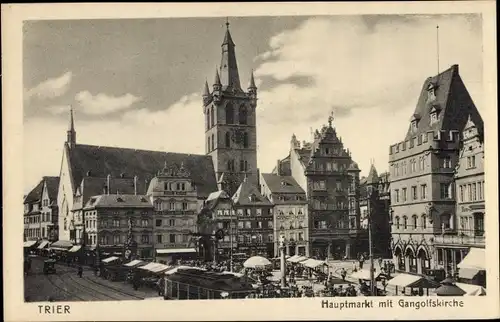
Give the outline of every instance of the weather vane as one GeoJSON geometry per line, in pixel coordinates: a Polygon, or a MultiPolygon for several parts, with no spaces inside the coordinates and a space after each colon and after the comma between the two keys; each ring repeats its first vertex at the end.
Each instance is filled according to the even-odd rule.
{"type": "Polygon", "coordinates": [[[332,127],[332,123],[334,119],[334,113],[332,110],[328,119],[329,126],[332,127]]]}
{"type": "Polygon", "coordinates": [[[226,17],[226,26],[228,30],[230,24],[229,23],[228,17],[226,17]]]}

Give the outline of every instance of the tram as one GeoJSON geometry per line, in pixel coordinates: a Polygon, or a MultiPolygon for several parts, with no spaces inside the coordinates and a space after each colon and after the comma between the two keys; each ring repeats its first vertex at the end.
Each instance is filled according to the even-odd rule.
{"type": "Polygon", "coordinates": [[[203,271],[195,268],[188,268],[184,269],[180,269],[176,272],[165,277],[164,290],[164,300],[188,300],[211,299],[237,299],[246,298],[247,296],[256,292],[255,288],[252,285],[245,277],[241,277],[231,274],[227,274],[203,271]]]}

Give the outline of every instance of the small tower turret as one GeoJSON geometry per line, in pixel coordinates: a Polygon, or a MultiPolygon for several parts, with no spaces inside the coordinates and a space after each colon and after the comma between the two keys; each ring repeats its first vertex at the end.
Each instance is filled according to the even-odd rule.
{"type": "Polygon", "coordinates": [[[253,69],[251,73],[250,83],[248,89],[248,95],[250,96],[253,105],[256,105],[257,97],[257,88],[255,84],[253,69]]]}
{"type": "Polygon", "coordinates": [[[215,102],[220,102],[222,92],[221,94],[221,91],[222,87],[218,70],[216,67],[216,72],[213,87],[213,91],[212,95],[215,102]]]}
{"type": "Polygon", "coordinates": [[[203,102],[204,106],[208,105],[210,103],[211,99],[210,93],[207,80],[205,83],[202,98],[203,98],[203,102]]]}

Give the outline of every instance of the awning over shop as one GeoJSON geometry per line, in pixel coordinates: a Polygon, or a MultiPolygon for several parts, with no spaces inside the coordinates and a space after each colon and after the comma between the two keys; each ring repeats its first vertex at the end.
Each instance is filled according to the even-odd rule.
{"type": "Polygon", "coordinates": [[[145,265],[138,268],[140,269],[148,271],[155,273],[160,273],[169,269],[171,267],[166,265],[158,263],[149,263],[145,265]]]}
{"type": "Polygon", "coordinates": [[[106,258],[102,260],[102,262],[107,263],[108,263],[118,260],[119,258],[115,256],[111,256],[111,257],[106,258]]]}
{"type": "Polygon", "coordinates": [[[464,268],[480,270],[484,270],[486,269],[485,260],[485,250],[480,248],[470,248],[470,249],[468,253],[465,257],[457,266],[460,269],[464,268]]]}
{"type": "Polygon", "coordinates": [[[325,265],[326,263],[323,261],[318,260],[314,259],[308,259],[299,263],[309,268],[313,268],[313,269],[321,265],[325,265]]]}
{"type": "Polygon", "coordinates": [[[124,266],[131,267],[136,267],[145,263],[144,261],[140,260],[132,260],[131,262],[124,264],[124,266]]]}
{"type": "Polygon", "coordinates": [[[387,282],[389,284],[395,286],[405,287],[412,288],[436,288],[440,286],[440,283],[428,279],[422,276],[400,273],[387,282]]]}
{"type": "Polygon", "coordinates": [[[70,241],[62,240],[58,240],[50,245],[51,248],[63,248],[68,249],[72,247],[73,247],[73,243],[70,241]]]}
{"type": "Polygon", "coordinates": [[[58,247],[52,247],[52,245],[49,249],[49,250],[60,251],[68,251],[68,248],[58,247]]]}
{"type": "MultiPolygon", "coordinates": [[[[362,269],[358,271],[351,274],[351,278],[365,280],[370,280],[370,270],[368,269],[362,269]]],[[[379,271],[375,271],[374,274],[374,278],[376,278],[382,273],[379,271]]]]}
{"type": "Polygon", "coordinates": [[[49,243],[48,241],[42,241],[41,244],[36,248],[38,249],[42,249],[47,247],[49,243]]]}
{"type": "Polygon", "coordinates": [[[308,257],[302,256],[298,256],[298,257],[292,260],[289,260],[289,262],[296,263],[302,262],[308,259],[308,257]]]}
{"type": "Polygon", "coordinates": [[[74,247],[70,248],[68,252],[72,253],[77,252],[83,247],[80,245],[75,245],[77,246],[72,246],[74,247]]]}
{"type": "Polygon", "coordinates": [[[194,248],[174,248],[172,249],[158,249],[156,250],[157,254],[174,254],[191,253],[196,253],[196,249],[194,248]]]}
{"type": "Polygon", "coordinates": [[[456,283],[456,285],[466,292],[465,296],[482,296],[486,295],[486,290],[484,287],[477,285],[468,284],[464,283],[456,283]]]}
{"type": "Polygon", "coordinates": [[[33,240],[29,241],[25,241],[24,244],[24,248],[29,248],[34,246],[37,242],[36,240],[33,240]]]}
{"type": "MultiPolygon", "coordinates": [[[[206,271],[206,269],[200,268],[198,267],[182,266],[183,265],[175,267],[171,267],[163,274],[167,275],[171,275],[175,273],[180,269],[191,269],[195,270],[206,271]]],[[[221,274],[232,274],[239,277],[243,276],[243,274],[234,273],[228,272],[224,272],[221,274]],[[241,276],[239,276],[240,274],[241,276]]]]}

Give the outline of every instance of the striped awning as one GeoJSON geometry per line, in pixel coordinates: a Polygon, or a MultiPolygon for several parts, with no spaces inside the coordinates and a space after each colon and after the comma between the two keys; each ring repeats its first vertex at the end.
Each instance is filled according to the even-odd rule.
{"type": "Polygon", "coordinates": [[[80,245],[75,245],[77,246],[73,246],[70,250],[69,248],[69,252],[74,253],[72,252],[77,252],[83,247],[80,245]]]}
{"type": "Polygon", "coordinates": [[[111,256],[111,257],[106,258],[101,261],[105,263],[110,263],[110,262],[118,260],[119,258],[115,256],[111,256]]]}

